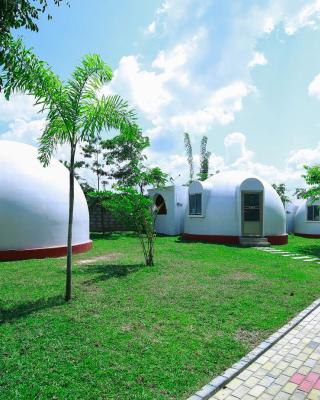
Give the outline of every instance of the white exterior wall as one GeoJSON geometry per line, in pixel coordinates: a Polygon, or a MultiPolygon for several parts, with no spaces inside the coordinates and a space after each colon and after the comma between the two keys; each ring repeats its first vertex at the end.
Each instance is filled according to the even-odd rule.
{"type": "Polygon", "coordinates": [[[307,206],[308,204],[313,205],[319,205],[320,207],[320,201],[317,201],[313,203],[308,203],[307,199],[303,201],[301,201],[296,211],[294,223],[294,232],[298,234],[320,235],[320,221],[308,221],[307,218],[307,206]]]}
{"type": "Polygon", "coordinates": [[[161,195],[164,199],[166,206],[167,214],[163,215],[158,215],[156,219],[156,232],[161,234],[172,235],[180,235],[183,231],[184,217],[187,204],[188,194],[188,188],[183,186],[170,186],[162,188],[149,190],[149,196],[155,199],[157,195],[161,195]]]}
{"type": "MultiPolygon", "coordinates": [[[[67,242],[69,184],[69,171],[58,161],[53,159],[48,167],[44,169],[37,158],[38,154],[36,147],[16,142],[0,141],[0,250],[20,250],[66,246],[67,242]]],[[[73,245],[89,243],[89,214],[85,197],[79,184],[75,181],[75,193],[73,235],[73,245]]]]}
{"type": "Polygon", "coordinates": [[[203,197],[202,210],[202,216],[190,216],[188,208],[186,211],[184,233],[188,234],[230,236],[241,236],[241,191],[263,191],[263,236],[286,235],[286,222],[284,208],[278,195],[271,185],[259,178],[250,175],[244,172],[233,171],[229,172],[220,173],[203,182],[196,181],[192,182],[189,189],[189,193],[202,193],[203,197]]]}
{"type": "Polygon", "coordinates": [[[287,233],[294,233],[295,229],[295,215],[297,210],[299,206],[298,204],[290,202],[291,203],[286,203],[285,209],[286,215],[286,225],[287,233]]]}

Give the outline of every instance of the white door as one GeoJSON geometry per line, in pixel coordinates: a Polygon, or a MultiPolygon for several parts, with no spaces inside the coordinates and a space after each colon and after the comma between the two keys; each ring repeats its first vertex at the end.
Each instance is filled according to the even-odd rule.
{"type": "Polygon", "coordinates": [[[262,221],[263,215],[262,192],[242,192],[242,236],[262,236],[262,221]]]}

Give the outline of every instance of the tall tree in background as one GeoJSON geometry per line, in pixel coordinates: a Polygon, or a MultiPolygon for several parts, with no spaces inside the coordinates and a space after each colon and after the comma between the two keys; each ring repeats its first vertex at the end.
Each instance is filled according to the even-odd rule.
{"type": "Polygon", "coordinates": [[[295,194],[296,194],[298,198],[310,199],[312,203],[320,199],[320,165],[315,165],[313,166],[304,166],[306,173],[302,175],[306,182],[309,187],[307,188],[297,188],[295,194]]]}
{"type": "Polygon", "coordinates": [[[73,73],[71,78],[65,84],[52,71],[47,64],[39,60],[30,49],[26,49],[21,40],[15,41],[11,40],[11,44],[5,51],[6,66],[10,66],[2,77],[4,84],[4,91],[7,98],[13,90],[18,90],[34,96],[36,100],[36,104],[41,106],[46,113],[46,126],[40,140],[39,158],[45,167],[49,164],[57,145],[67,143],[70,147],[69,174],[69,202],[68,243],[66,289],[66,302],[71,299],[72,279],[72,237],[74,194],[74,177],[75,155],[77,147],[81,142],[90,141],[103,129],[121,129],[125,126],[130,126],[135,121],[135,114],[128,106],[127,102],[115,95],[98,97],[98,93],[104,83],[110,81],[112,77],[112,69],[97,55],[87,55],[73,73]]]}
{"type": "MultiPolygon", "coordinates": [[[[200,181],[203,181],[207,179],[209,175],[209,163],[211,152],[207,151],[207,147],[208,137],[204,135],[201,140],[200,149],[200,168],[199,172],[197,176],[200,181]]],[[[193,180],[194,175],[194,171],[193,152],[189,133],[185,132],[184,135],[184,142],[189,168],[189,185],[193,180]]]]}
{"type": "Polygon", "coordinates": [[[189,183],[191,183],[193,181],[194,173],[193,154],[191,142],[189,133],[185,132],[184,135],[184,144],[186,152],[188,164],[189,166],[189,183]]]}
{"type": "Polygon", "coordinates": [[[199,181],[203,181],[207,179],[209,175],[209,161],[211,154],[211,152],[207,151],[207,146],[208,138],[207,136],[203,136],[201,141],[200,150],[200,170],[198,175],[199,181]]]}
{"type": "Polygon", "coordinates": [[[110,139],[102,141],[101,145],[105,152],[105,159],[108,169],[107,173],[110,180],[115,180],[120,185],[124,187],[133,187],[137,185],[140,180],[141,169],[146,157],[143,152],[146,148],[150,146],[149,138],[142,135],[141,129],[136,125],[129,129],[125,127],[121,130],[119,134],[110,139]]]}
{"type": "Polygon", "coordinates": [[[103,147],[103,141],[99,137],[95,137],[89,142],[85,143],[82,147],[82,154],[86,160],[82,165],[92,171],[95,176],[96,180],[96,185],[95,187],[98,192],[101,188],[101,183],[104,187],[107,181],[101,181],[102,178],[107,176],[108,174],[105,167],[106,165],[106,160],[107,154],[103,147]]]}
{"type": "MultiPolygon", "coordinates": [[[[8,66],[5,61],[4,52],[6,47],[10,44],[11,38],[11,30],[13,29],[24,28],[33,31],[38,31],[38,21],[41,15],[46,13],[49,4],[53,4],[58,6],[64,1],[62,0],[0,0],[0,65],[5,71],[8,66]]],[[[47,13],[47,18],[51,20],[51,15],[47,13]]],[[[0,76],[0,90],[2,87],[2,81],[0,76]]],[[[68,1],[65,3],[69,5],[68,1]]]]}
{"type": "Polygon", "coordinates": [[[287,194],[287,190],[285,184],[283,183],[277,184],[273,183],[272,186],[275,190],[279,196],[284,206],[285,206],[285,204],[290,202],[290,200],[287,194]]]}

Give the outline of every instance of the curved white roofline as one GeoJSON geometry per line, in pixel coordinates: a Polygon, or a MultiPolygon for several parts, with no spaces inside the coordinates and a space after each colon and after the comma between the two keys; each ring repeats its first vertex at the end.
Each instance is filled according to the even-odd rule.
{"type": "MultiPolygon", "coordinates": [[[[0,251],[23,251],[35,249],[48,249],[65,247],[67,243],[69,192],[69,171],[57,160],[53,158],[48,167],[44,168],[39,161],[37,148],[23,143],[7,141],[0,141],[0,244],[0,251]]],[[[73,237],[73,245],[80,246],[90,243],[89,234],[89,214],[86,200],[79,183],[75,181],[73,237]]]]}

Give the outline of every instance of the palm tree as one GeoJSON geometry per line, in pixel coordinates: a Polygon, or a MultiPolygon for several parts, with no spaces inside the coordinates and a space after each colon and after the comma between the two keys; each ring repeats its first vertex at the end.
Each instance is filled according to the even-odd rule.
{"type": "Polygon", "coordinates": [[[208,138],[207,136],[203,136],[201,140],[200,149],[200,170],[198,176],[200,181],[203,181],[207,179],[209,175],[209,161],[211,154],[211,152],[207,151],[207,146],[208,138]]]}
{"type": "Polygon", "coordinates": [[[190,184],[193,180],[194,172],[193,158],[193,154],[191,142],[189,133],[185,132],[184,135],[184,143],[187,156],[187,159],[189,167],[189,182],[190,184]]]}
{"type": "Polygon", "coordinates": [[[73,73],[71,79],[64,83],[52,71],[47,64],[39,60],[30,49],[26,49],[21,40],[12,41],[10,48],[6,54],[7,60],[6,64],[11,66],[4,77],[5,84],[4,89],[7,98],[13,90],[20,90],[35,97],[37,105],[41,105],[43,111],[47,112],[45,129],[40,139],[39,154],[39,159],[44,166],[48,166],[53,153],[58,145],[67,143],[70,147],[69,172],[69,216],[68,220],[67,257],[66,291],[65,298],[67,302],[71,299],[72,291],[72,236],[74,197],[75,159],[77,147],[80,143],[89,141],[98,136],[102,129],[122,129],[127,126],[134,126],[135,113],[121,97],[114,95],[105,97],[98,94],[103,84],[112,79],[112,69],[97,55],[87,55],[73,73]]]}
{"type": "MultiPolygon", "coordinates": [[[[207,151],[207,147],[208,137],[204,135],[201,140],[200,149],[200,167],[199,172],[197,175],[200,181],[203,181],[207,179],[209,175],[209,163],[211,152],[207,151]]],[[[190,137],[189,133],[185,132],[184,135],[184,144],[188,162],[189,168],[189,185],[193,181],[194,173],[193,151],[190,137]]]]}

